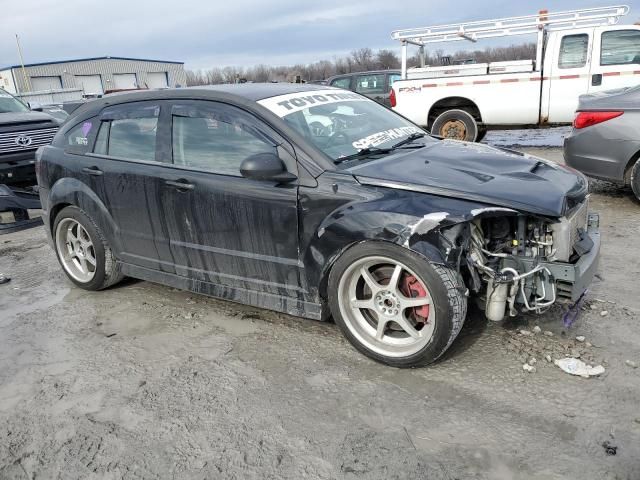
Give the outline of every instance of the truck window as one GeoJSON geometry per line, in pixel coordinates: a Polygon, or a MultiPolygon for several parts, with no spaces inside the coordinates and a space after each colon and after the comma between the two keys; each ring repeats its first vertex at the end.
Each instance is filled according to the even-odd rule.
{"type": "Polygon", "coordinates": [[[342,77],[344,78],[340,78],[332,80],[330,85],[338,88],[349,89],[350,87],[350,77],[342,77]]]}
{"type": "Polygon", "coordinates": [[[72,128],[66,135],[66,145],[69,147],[76,147],[71,150],[78,151],[88,151],[90,146],[91,141],[90,140],[92,135],[100,124],[97,118],[93,118],[84,121],[72,128]]]}
{"type": "Polygon", "coordinates": [[[600,63],[602,66],[611,65],[640,64],[640,31],[636,30],[615,30],[602,33],[601,42],[601,54],[600,63]]]}
{"type": "Polygon", "coordinates": [[[385,78],[384,74],[374,74],[372,75],[368,75],[358,76],[357,78],[355,91],[359,93],[366,94],[374,94],[385,93],[385,78]]]}
{"type": "Polygon", "coordinates": [[[587,61],[588,48],[589,38],[587,34],[576,34],[574,35],[567,35],[562,38],[558,64],[559,68],[580,68],[585,66],[587,61]]]}

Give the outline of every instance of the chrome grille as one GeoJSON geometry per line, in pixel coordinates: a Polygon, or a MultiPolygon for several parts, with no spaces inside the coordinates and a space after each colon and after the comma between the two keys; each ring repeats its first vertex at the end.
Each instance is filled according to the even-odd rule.
{"type": "Polygon", "coordinates": [[[0,153],[10,153],[36,149],[41,146],[50,144],[58,128],[50,128],[31,130],[27,130],[8,133],[0,133],[0,153]]]}

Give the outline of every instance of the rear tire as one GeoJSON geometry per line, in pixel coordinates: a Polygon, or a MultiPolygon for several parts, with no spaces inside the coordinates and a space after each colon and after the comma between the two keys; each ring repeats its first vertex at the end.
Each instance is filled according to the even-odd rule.
{"type": "Polygon", "coordinates": [[[482,128],[480,128],[477,136],[475,141],[479,143],[480,142],[484,139],[488,131],[486,127],[482,128]]]}
{"type": "Polygon", "coordinates": [[[633,192],[637,200],[640,201],[640,159],[636,161],[636,162],[631,169],[630,180],[630,185],[633,192]]]}
{"type": "Polygon", "coordinates": [[[370,242],[357,245],[346,251],[336,262],[329,275],[329,304],[333,317],[345,336],[356,349],[373,359],[391,366],[403,368],[421,366],[434,362],[447,350],[461,330],[466,314],[467,300],[462,279],[456,271],[441,265],[432,264],[414,252],[392,244],[380,242],[370,242]]]}
{"type": "Polygon", "coordinates": [[[92,291],[101,290],[121,281],[124,277],[120,272],[114,255],[106,240],[93,220],[82,210],[74,206],[70,206],[61,210],[55,219],[53,229],[53,237],[56,254],[65,273],[72,282],[81,288],[92,291]]]}
{"type": "Polygon", "coordinates": [[[479,127],[473,116],[468,111],[457,109],[453,109],[444,112],[437,117],[433,123],[431,130],[432,134],[445,138],[473,142],[478,138],[479,127]]]}

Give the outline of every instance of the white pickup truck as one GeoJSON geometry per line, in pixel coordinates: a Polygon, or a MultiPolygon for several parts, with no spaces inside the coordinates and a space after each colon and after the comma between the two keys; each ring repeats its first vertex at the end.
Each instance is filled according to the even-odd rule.
{"type": "Polygon", "coordinates": [[[616,25],[620,17],[629,12],[628,6],[615,6],[550,13],[543,11],[535,15],[395,31],[391,37],[402,42],[402,78],[393,84],[390,101],[394,110],[439,136],[470,141],[480,141],[488,129],[536,127],[572,123],[580,94],[637,85],[640,81],[640,25],[616,25]],[[461,40],[475,41],[479,39],[523,34],[537,34],[537,58],[530,60],[439,66],[424,66],[424,45],[461,40]],[[407,45],[417,45],[420,49],[421,67],[407,69],[407,45]]]}

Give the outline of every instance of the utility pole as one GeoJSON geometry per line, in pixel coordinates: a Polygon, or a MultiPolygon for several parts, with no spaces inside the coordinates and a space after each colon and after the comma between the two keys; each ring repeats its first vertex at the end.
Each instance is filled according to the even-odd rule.
{"type": "Polygon", "coordinates": [[[24,65],[24,61],[22,51],[20,44],[18,35],[16,34],[15,33],[17,48],[21,64],[21,68],[24,80],[25,85],[27,89],[27,91],[31,91],[31,86],[30,81],[27,75],[26,70],[24,65]]]}

